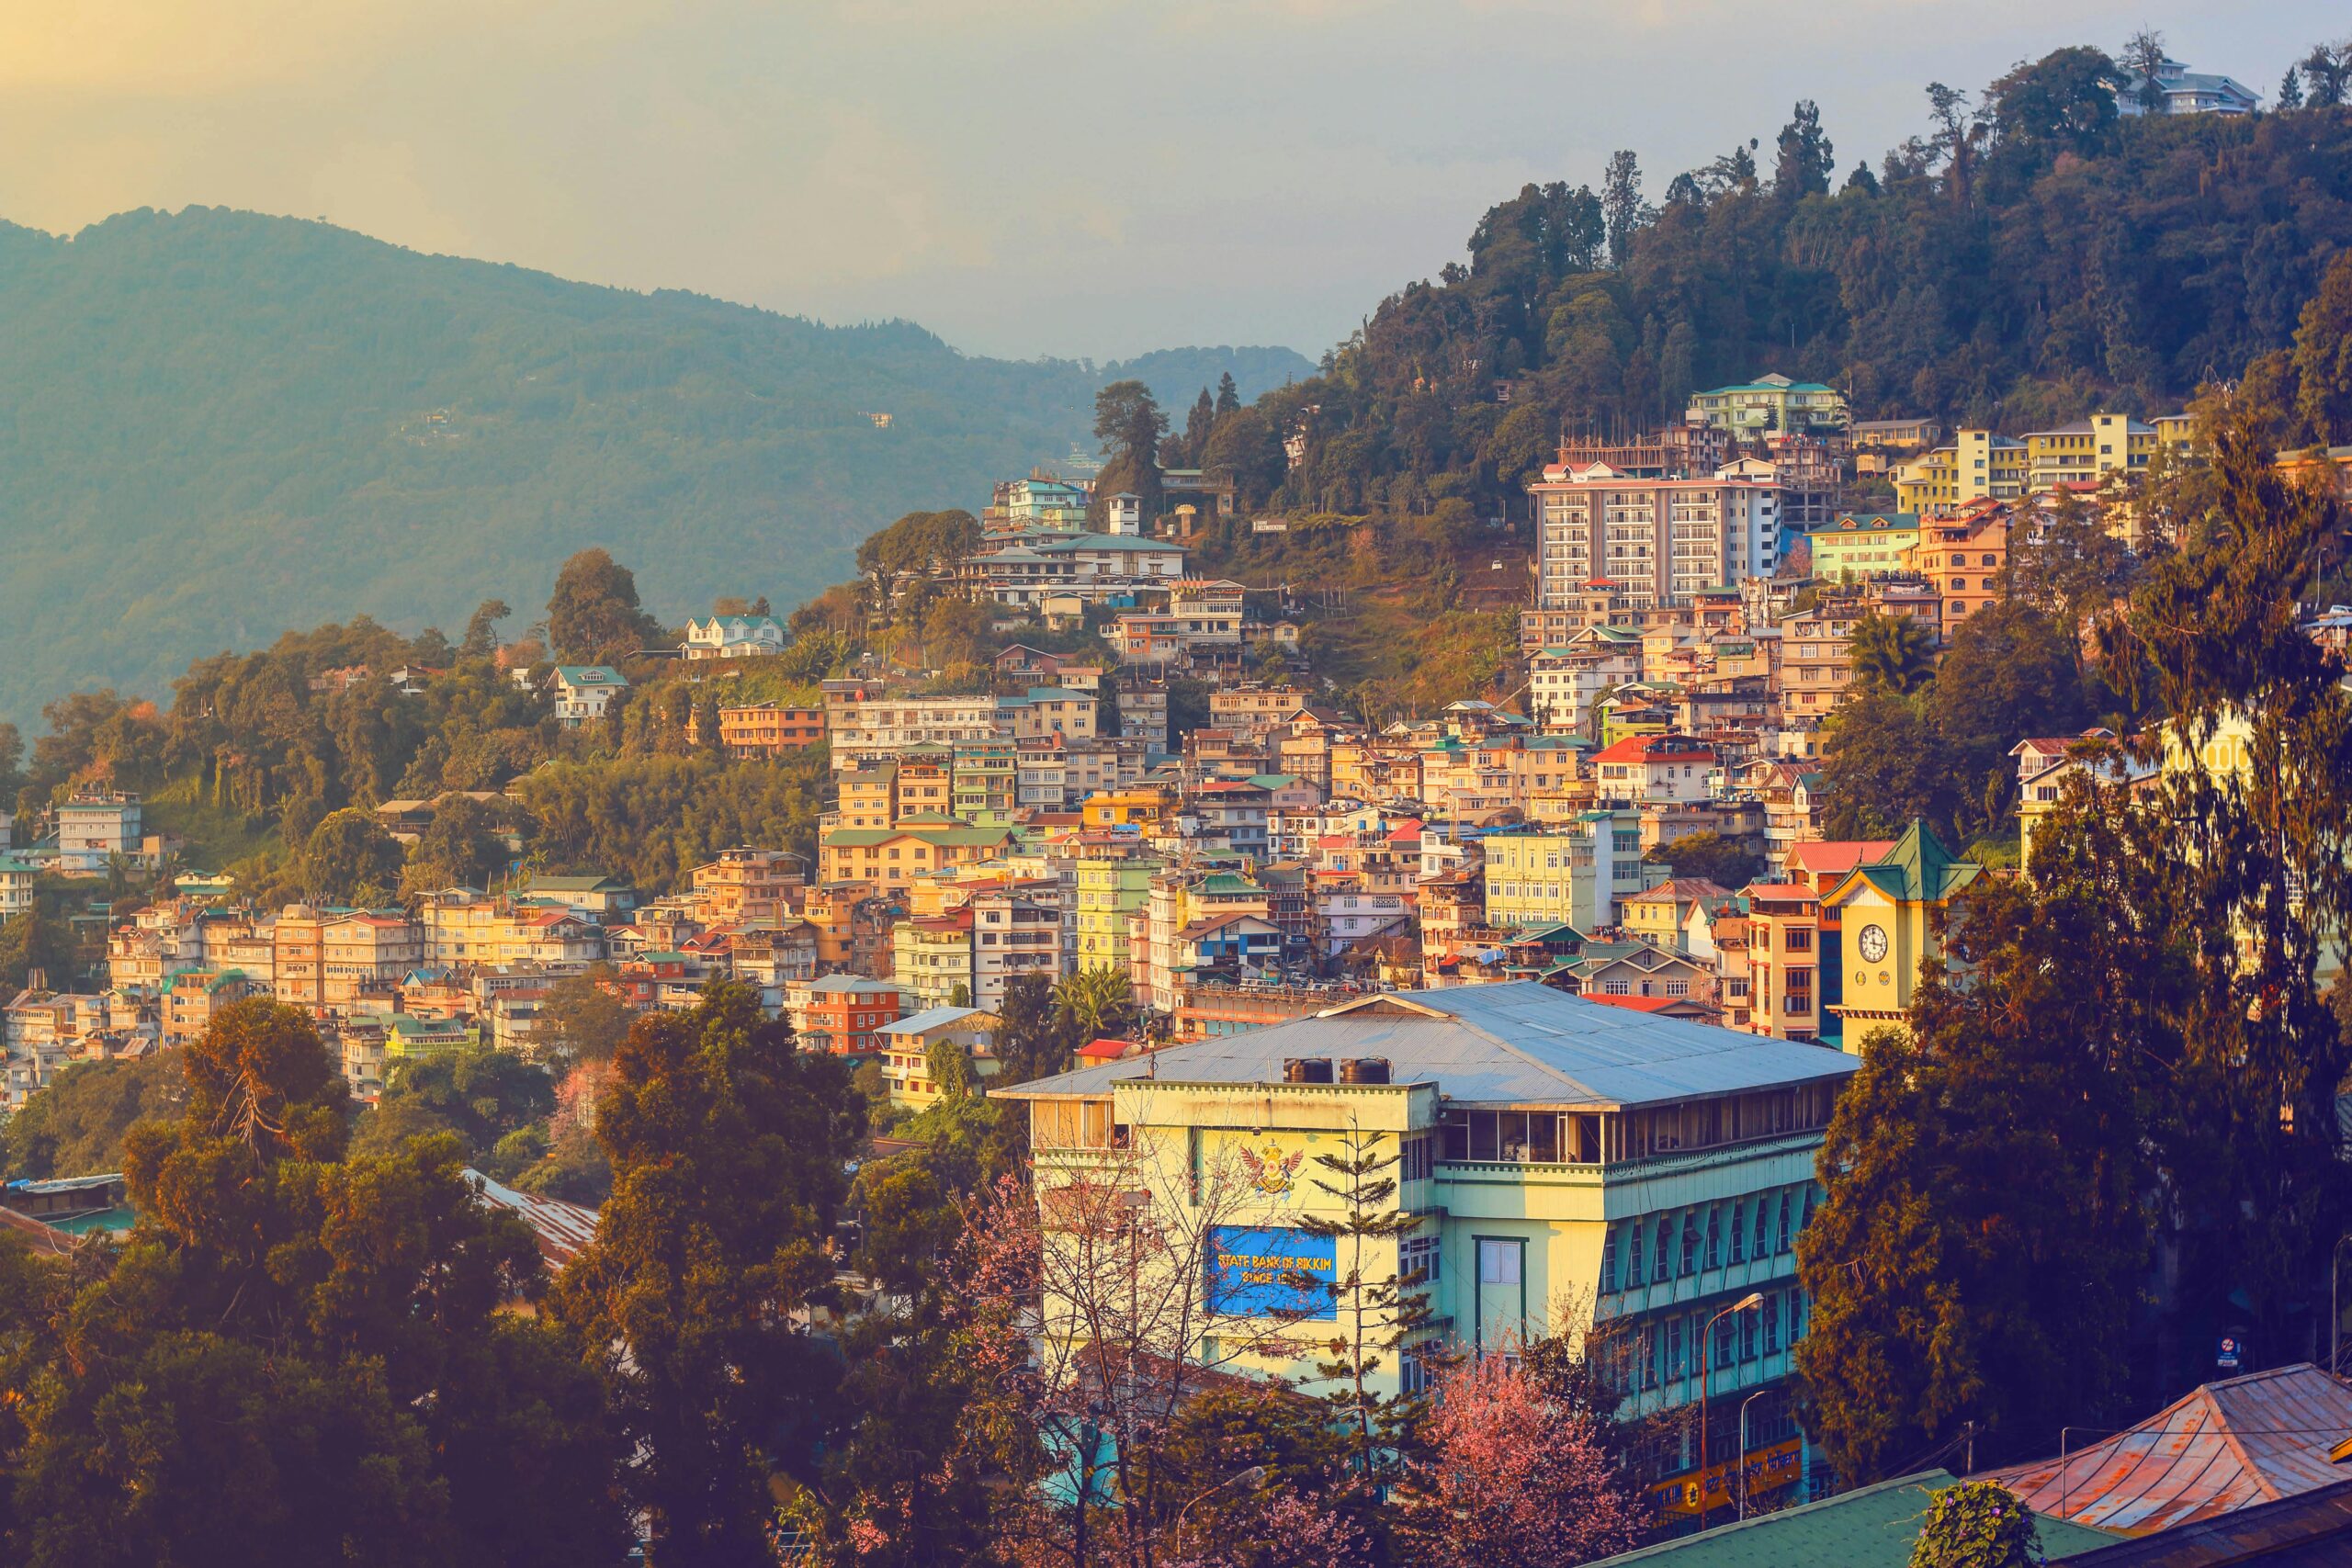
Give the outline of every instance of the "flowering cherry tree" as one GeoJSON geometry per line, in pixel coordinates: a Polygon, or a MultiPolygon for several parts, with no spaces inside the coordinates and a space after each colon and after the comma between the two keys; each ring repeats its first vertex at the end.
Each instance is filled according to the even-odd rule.
{"type": "Polygon", "coordinates": [[[1491,1355],[1441,1371],[1433,1381],[1434,1399],[1419,1432],[1421,1452],[1410,1461],[1396,1500],[1396,1529],[1413,1561],[1437,1568],[1568,1568],[1634,1547],[1646,1524],[1644,1510],[1598,1441],[1592,1418],[1549,1396],[1536,1378],[1507,1357],[1491,1355]]]}

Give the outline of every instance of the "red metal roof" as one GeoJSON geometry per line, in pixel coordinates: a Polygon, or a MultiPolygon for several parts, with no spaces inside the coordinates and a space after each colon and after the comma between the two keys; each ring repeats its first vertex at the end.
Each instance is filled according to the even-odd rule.
{"type": "Polygon", "coordinates": [[[2352,1433],[2352,1385],[2308,1362],[2206,1384],[2131,1429],[2065,1456],[1990,1472],[2035,1511],[2090,1526],[2139,1536],[2317,1489],[2346,1479],[2346,1472],[2328,1458],[2331,1448],[2352,1433]]]}
{"type": "Polygon", "coordinates": [[[548,1269],[560,1269],[595,1237],[600,1211],[563,1201],[526,1194],[508,1188],[469,1168],[463,1173],[484,1203],[514,1213],[531,1228],[548,1269]]]}

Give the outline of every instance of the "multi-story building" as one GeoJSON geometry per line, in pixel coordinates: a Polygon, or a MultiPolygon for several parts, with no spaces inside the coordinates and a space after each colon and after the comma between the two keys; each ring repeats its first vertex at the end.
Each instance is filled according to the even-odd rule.
{"type": "Polygon", "coordinates": [[[688,660],[763,656],[781,653],[790,640],[785,625],[772,615],[713,615],[706,620],[689,619],[681,650],[688,660]]]}
{"type": "Polygon", "coordinates": [[[947,746],[998,738],[998,704],[992,695],[857,698],[846,696],[837,699],[828,694],[827,722],[831,739],[831,763],[836,772],[845,772],[867,762],[889,761],[910,747],[930,743],[947,746]]]}
{"type": "Polygon", "coordinates": [[[1186,578],[1170,584],[1169,612],[1178,622],[1176,629],[1187,648],[1236,648],[1241,641],[1245,591],[1241,584],[1224,580],[1186,578]]]}
{"type": "Polygon", "coordinates": [[[913,878],[947,867],[970,863],[1002,852],[1015,837],[1009,829],[928,825],[882,829],[832,829],[820,839],[820,879],[828,883],[862,882],[874,891],[894,892],[905,889],[913,878]]]}
{"type": "Polygon", "coordinates": [[[563,728],[573,728],[602,720],[615,700],[629,687],[626,677],[610,666],[589,665],[585,666],[557,666],[548,678],[548,688],[553,696],[555,716],[563,728]]]}
{"type": "Polygon", "coordinates": [[[805,886],[804,858],[786,851],[739,848],[721,852],[716,860],[695,868],[691,874],[695,896],[712,925],[752,921],[774,922],[790,918],[794,899],[805,886]]]}
{"type": "MultiPolygon", "coordinates": [[[[583,965],[606,956],[603,927],[571,909],[545,902],[458,888],[428,895],[418,904],[424,961],[436,965],[477,968],[531,963],[583,965]]],[[[299,985],[300,978],[284,974],[288,947],[281,942],[278,953],[280,997],[285,998],[289,978],[299,985]]]]}
{"type": "Polygon", "coordinates": [[[424,945],[422,927],[399,911],[390,913],[358,912],[326,921],[320,931],[322,1001],[330,1008],[351,1008],[365,998],[395,995],[402,977],[423,962],[424,945]]]}
{"type": "MultiPolygon", "coordinates": [[[[718,709],[719,744],[729,755],[739,758],[777,757],[821,742],[826,739],[826,715],[822,709],[766,702],[723,706],[718,709]]],[[[700,714],[690,714],[690,739],[700,744],[700,714]]]]}
{"type": "Polygon", "coordinates": [[[1958,431],[1951,442],[1933,449],[1896,469],[1894,478],[1900,511],[1923,517],[1948,514],[1979,500],[2015,501],[2023,497],[2030,487],[2027,443],[1982,429],[1958,431]]]}
{"type": "Polygon", "coordinates": [[[1097,733],[1098,701],[1094,696],[1078,689],[1056,686],[1033,688],[1021,694],[997,699],[999,731],[1016,739],[1057,736],[1075,740],[1093,739],[1097,733]]]}
{"type": "Polygon", "coordinates": [[[1704,423],[1751,439],[1783,432],[1843,436],[1850,421],[1846,398],[1834,388],[1819,383],[1795,381],[1778,374],[1768,374],[1752,382],[1694,393],[1684,417],[1687,423],[1704,423]]]}
{"type": "Polygon", "coordinates": [[[1001,1006],[1008,984],[1025,976],[1043,977],[1050,984],[1061,978],[1061,915],[1057,900],[998,890],[974,895],[966,908],[971,919],[971,999],[974,1004],[992,1010],[1001,1006]]]}
{"type": "Polygon", "coordinates": [[[1826,582],[1849,582],[1903,574],[1908,570],[1909,554],[1919,540],[1919,518],[1912,513],[1848,513],[1807,534],[1813,576],[1826,582]]]}
{"type": "Polygon", "coordinates": [[[1793,720],[1816,720],[1839,707],[1852,688],[1850,645],[1854,626],[1869,614],[1917,618],[1941,635],[1940,602],[1934,590],[1924,583],[1898,581],[1874,581],[1866,593],[1824,593],[1812,607],[1781,623],[1781,705],[1784,717],[1793,720]]]}
{"type": "MultiPolygon", "coordinates": [[[[1178,1269],[1199,1280],[1201,1335],[1182,1355],[1316,1392],[1322,1384],[1299,1325],[1352,1310],[1329,1284],[1349,1269],[1373,1279],[1418,1277],[1427,1321],[1376,1373],[1377,1392],[1397,1397],[1422,1385],[1425,1351],[1505,1352],[1550,1334],[1580,1338],[1637,1420],[1705,1404],[1711,1429],[1675,1420],[1647,1477],[1667,1500],[1725,1497],[1740,1459],[1785,1483],[1800,1481],[1811,1460],[1782,1394],[1809,1314],[1795,1274],[1794,1242],[1818,1202],[1813,1164],[1850,1057],[1666,1017],[1630,1015],[1526,982],[1366,997],[1288,1022],[990,1091],[1028,1104],[1039,1195],[1113,1183],[1155,1210],[1178,1269]],[[1362,1150],[1394,1160],[1396,1229],[1355,1256],[1309,1223],[1342,1219],[1344,1205],[1308,1179],[1315,1156],[1362,1150]]],[[[1044,1303],[1045,1336],[1074,1335],[1080,1303],[1056,1295],[1044,1303]]]]}
{"type": "Polygon", "coordinates": [[[1950,514],[1924,520],[1914,556],[1918,573],[1940,599],[1939,640],[1946,642],[1971,614],[1980,614],[2003,599],[2012,509],[2006,505],[1986,502],[1950,514]]]}
{"type": "Polygon", "coordinates": [[[888,829],[896,824],[898,814],[897,764],[894,759],[873,759],[853,769],[835,773],[837,809],[831,826],[849,829],[888,829]]]}
{"type": "Polygon", "coordinates": [[[905,1015],[900,990],[895,982],[836,973],[786,987],[786,1011],[797,1035],[810,1050],[842,1055],[865,1056],[877,1055],[886,1043],[880,1029],[905,1015]]]}
{"type": "Polygon", "coordinates": [[[1002,820],[1013,810],[1017,800],[1018,743],[1008,739],[966,741],[954,746],[952,769],[953,815],[975,825],[1002,820]]]}
{"type": "Polygon", "coordinates": [[[953,821],[953,772],[954,748],[937,743],[923,743],[907,747],[896,754],[894,826],[940,824],[953,821]]]}
{"type": "Polygon", "coordinates": [[[202,1034],[217,1012],[236,1000],[269,992],[268,982],[248,978],[240,969],[216,974],[190,970],[173,975],[162,988],[160,1005],[160,1041],[166,1048],[186,1045],[202,1034]]]}
{"type": "MultiPolygon", "coordinates": [[[[1173,1009],[1179,981],[1193,971],[1201,929],[1231,915],[1255,916],[1274,937],[1273,953],[1280,954],[1280,931],[1271,921],[1271,897],[1264,887],[1232,870],[1208,871],[1172,867],[1155,873],[1144,904],[1129,917],[1129,971],[1131,988],[1139,1005],[1165,1012],[1173,1009]]],[[[1262,932],[1227,933],[1236,941],[1262,932]]]]}
{"type": "Polygon", "coordinates": [[[1109,967],[1126,974],[1129,967],[1129,925],[1131,917],[1148,902],[1152,878],[1163,864],[1158,858],[1138,852],[1120,857],[1099,853],[1081,856],[1076,865],[1077,964],[1082,968],[1109,967]]]}
{"type": "Polygon", "coordinates": [[[2259,111],[2260,96],[2228,75],[2191,72],[2181,62],[2166,58],[2158,69],[2154,85],[2155,107],[2152,110],[2145,99],[2147,85],[2145,76],[2126,69],[2113,87],[2118,116],[2129,118],[2153,112],[2171,115],[2192,114],[2247,115],[2259,111]]]}
{"type": "Polygon", "coordinates": [[[1036,606],[1051,596],[1070,595],[1095,601],[1151,587],[1164,587],[1182,575],[1184,550],[1171,542],[1134,535],[1044,530],[1034,530],[990,539],[989,547],[966,559],[958,574],[964,589],[978,597],[1007,604],[1036,606]]]}
{"type": "Polygon", "coordinates": [[[1685,735],[1632,735],[1595,752],[1589,762],[1599,799],[1612,806],[1702,799],[1712,793],[1710,775],[1717,761],[1713,749],[1685,735]]]}
{"type": "Polygon", "coordinates": [[[990,1012],[973,1007],[934,1007],[886,1024],[878,1032],[884,1043],[880,1062],[886,1091],[892,1105],[922,1110],[942,1099],[942,1088],[931,1076],[931,1052],[944,1043],[964,1055],[976,1086],[995,1076],[1001,1065],[992,1050],[993,1036],[1001,1021],[990,1012]]]}
{"type": "Polygon", "coordinates": [[[2156,428],[2120,413],[2097,413],[2083,421],[2026,434],[2029,491],[2038,492],[2063,483],[2098,482],[2113,476],[2128,479],[2145,471],[2159,445],[2156,428]]]}
{"type": "Polygon", "coordinates": [[[1555,464],[1529,489],[1538,523],[1536,609],[1554,610],[1603,584],[1638,610],[1690,604],[1702,591],[1772,573],[1781,554],[1781,505],[1777,485],[1761,479],[1634,479],[1600,466],[1577,470],[1555,464]]]}
{"type": "Polygon", "coordinates": [[[1841,960],[1843,1001],[1836,1007],[1847,1049],[1859,1050],[1862,1036],[1873,1029],[1900,1025],[1906,1014],[1922,964],[1942,954],[1937,911],[1984,873],[1975,862],[1954,859],[1924,822],[1915,821],[1882,858],[1855,867],[1821,897],[1822,909],[1838,915],[1845,938],[1841,960]]]}
{"type": "Polygon", "coordinates": [[[1831,1010],[1842,996],[1841,927],[1836,913],[1823,910],[1823,894],[1857,865],[1879,860],[1894,848],[1892,840],[1812,840],[1792,846],[1777,881],[1752,883],[1744,892],[1748,907],[1747,954],[1752,1005],[1746,1026],[1757,1033],[1800,1041],[1837,1040],[1840,1021],[1831,1010]]]}
{"type": "Polygon", "coordinates": [[[1566,925],[1585,933],[1617,924],[1620,901],[1669,877],[1671,868],[1642,860],[1638,812],[1629,809],[1588,811],[1557,827],[1493,833],[1480,840],[1485,858],[1485,901],[1487,924],[1498,928],[1566,925]]]}
{"type": "Polygon", "coordinates": [[[899,921],[893,930],[891,976],[909,1006],[918,1009],[969,1004],[973,997],[973,911],[967,908],[928,916],[916,916],[899,921]]]}

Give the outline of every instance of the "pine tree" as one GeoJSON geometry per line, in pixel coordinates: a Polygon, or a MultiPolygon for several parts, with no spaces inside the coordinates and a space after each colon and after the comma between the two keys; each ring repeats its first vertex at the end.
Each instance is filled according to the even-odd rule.
{"type": "Polygon", "coordinates": [[[1344,1206],[1341,1216],[1304,1215],[1298,1224],[1306,1234],[1345,1242],[1344,1253],[1329,1287],[1338,1314],[1336,1332],[1322,1344],[1326,1355],[1316,1362],[1316,1379],[1336,1385],[1326,1397],[1336,1416],[1353,1435],[1353,1461],[1360,1475],[1376,1478],[1385,1467],[1408,1399],[1385,1397],[1373,1388],[1373,1380],[1418,1337],[1426,1335],[1433,1319],[1423,1269],[1378,1269],[1367,1264],[1366,1251],[1385,1251],[1421,1228],[1423,1217],[1396,1205],[1401,1152],[1385,1152],[1389,1135],[1352,1125],[1340,1138],[1343,1153],[1316,1153],[1313,1163],[1324,1173],[1310,1179],[1315,1187],[1344,1206]]]}
{"type": "Polygon", "coordinates": [[[1228,370],[1220,374],[1213,412],[1219,417],[1239,411],[1243,405],[1232,373],[1228,370]]]}

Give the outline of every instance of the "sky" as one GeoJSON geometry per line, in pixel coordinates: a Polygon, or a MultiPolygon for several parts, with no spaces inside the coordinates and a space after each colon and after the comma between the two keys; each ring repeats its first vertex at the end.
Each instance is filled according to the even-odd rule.
{"type": "Polygon", "coordinates": [[[1822,0],[1791,9],[1712,0],[0,0],[0,219],[65,233],[126,209],[213,205],[322,219],[413,248],[513,263],[616,287],[684,288],[835,322],[906,317],[973,354],[1106,359],[1181,344],[1281,344],[1317,356],[1396,288],[1455,259],[1482,211],[1530,181],[1593,182],[1611,148],[1636,150],[1650,190],[1752,136],[1770,146],[1795,98],[1815,98],[1843,170],[1919,130],[1928,81],[1974,89],[2018,61],[2077,41],[2114,49],[2143,25],[2162,30],[2175,57],[2272,94],[2288,62],[2348,26],[2335,0],[2210,0],[2165,11],[2100,0],[1822,0]]]}

